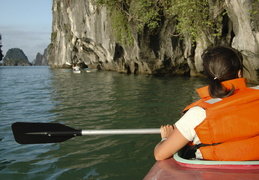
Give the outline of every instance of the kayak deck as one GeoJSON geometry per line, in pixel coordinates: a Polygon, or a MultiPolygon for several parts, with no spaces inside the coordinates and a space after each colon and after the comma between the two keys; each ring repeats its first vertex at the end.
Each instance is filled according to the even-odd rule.
{"type": "Polygon", "coordinates": [[[250,180],[259,179],[259,161],[217,161],[195,160],[189,160],[181,158],[178,154],[175,154],[173,158],[161,161],[157,161],[145,177],[144,180],[165,180],[180,179],[205,180],[216,180],[220,179],[241,180],[246,179],[250,180]]]}
{"type": "Polygon", "coordinates": [[[81,73],[81,70],[73,70],[73,73],[81,73]]]}

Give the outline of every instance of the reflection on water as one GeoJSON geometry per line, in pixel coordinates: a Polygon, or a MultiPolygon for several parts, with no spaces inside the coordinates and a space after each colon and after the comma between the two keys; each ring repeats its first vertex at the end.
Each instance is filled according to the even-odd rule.
{"type": "MultiPolygon", "coordinates": [[[[194,90],[196,88],[202,86],[202,82],[196,80],[193,81],[189,78],[157,78],[149,76],[140,76],[128,75],[111,72],[101,72],[93,73],[73,74],[65,73],[59,70],[52,70],[53,77],[52,88],[53,88],[52,99],[57,103],[51,112],[59,115],[57,120],[73,120],[73,124],[78,121],[79,125],[85,123],[92,128],[99,127],[99,126],[108,127],[112,126],[111,122],[118,123],[117,121],[126,123],[125,128],[129,125],[136,125],[128,122],[137,118],[139,122],[143,122],[142,118],[149,119],[153,123],[154,116],[162,118],[167,121],[179,117],[181,110],[189,103],[197,99],[198,98],[194,90]],[[96,123],[94,122],[100,120],[96,123]]],[[[145,121],[141,124],[145,127],[152,127],[152,124],[147,123],[145,121]]]]}
{"type": "Polygon", "coordinates": [[[101,72],[74,74],[70,70],[58,69],[50,69],[46,67],[34,67],[4,68],[0,67],[1,88],[0,97],[1,102],[0,151],[0,178],[19,179],[115,179],[142,179],[155,161],[153,157],[153,148],[160,139],[159,135],[141,135],[93,136],[77,137],[60,144],[22,145],[15,143],[10,130],[11,123],[16,121],[39,122],[58,122],[79,129],[139,128],[157,128],[161,125],[175,122],[180,116],[180,112],[185,106],[198,98],[194,89],[203,86],[204,82],[200,79],[183,77],[165,78],[158,77],[129,75],[112,72],[101,72]]]}

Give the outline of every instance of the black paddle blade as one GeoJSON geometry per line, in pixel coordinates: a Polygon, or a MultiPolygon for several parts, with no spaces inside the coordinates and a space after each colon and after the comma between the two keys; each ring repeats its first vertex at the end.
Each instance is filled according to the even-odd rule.
{"type": "Polygon", "coordinates": [[[67,126],[61,124],[55,123],[33,123],[21,122],[17,122],[12,124],[12,129],[14,137],[16,141],[17,142],[21,144],[30,144],[51,143],[57,143],[65,141],[72,138],[76,136],[82,136],[81,130],[77,130],[67,126]]]}

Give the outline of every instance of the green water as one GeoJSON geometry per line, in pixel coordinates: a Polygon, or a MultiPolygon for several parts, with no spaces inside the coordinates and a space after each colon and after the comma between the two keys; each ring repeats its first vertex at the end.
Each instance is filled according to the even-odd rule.
{"type": "Polygon", "coordinates": [[[12,123],[17,121],[34,122],[55,122],[64,124],[77,129],[98,129],[159,128],[163,124],[174,123],[180,116],[180,111],[188,104],[198,99],[195,89],[205,84],[203,79],[184,77],[157,77],[142,75],[129,75],[112,72],[106,72],[100,71],[88,73],[74,74],[69,70],[63,69],[49,69],[49,67],[0,67],[0,179],[24,180],[33,179],[50,179],[69,180],[73,179],[112,180],[137,180],[143,178],[155,162],[153,155],[153,148],[160,139],[160,135],[102,135],[77,137],[62,143],[50,144],[19,145],[15,142],[10,128],[12,123]]]}

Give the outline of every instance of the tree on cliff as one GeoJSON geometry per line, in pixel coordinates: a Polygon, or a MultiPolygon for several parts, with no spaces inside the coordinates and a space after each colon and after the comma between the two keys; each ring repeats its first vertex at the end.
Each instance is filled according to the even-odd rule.
{"type": "Polygon", "coordinates": [[[133,21],[137,22],[137,27],[139,32],[142,32],[148,29],[149,33],[153,34],[157,33],[163,21],[165,16],[173,16],[177,17],[178,22],[177,27],[179,32],[173,36],[182,36],[186,35],[190,36],[193,42],[194,42],[198,35],[201,29],[205,30],[209,30],[213,32],[214,36],[220,36],[220,23],[222,20],[222,15],[215,19],[215,18],[210,17],[210,8],[208,0],[173,0],[169,1],[149,0],[130,0],[126,1],[116,0],[99,0],[96,2],[100,5],[104,6],[108,9],[111,16],[112,21],[112,25],[116,33],[117,39],[121,41],[123,44],[133,42],[131,38],[132,37],[130,27],[131,22],[133,21]]]}
{"type": "Polygon", "coordinates": [[[24,53],[21,49],[17,48],[11,48],[13,49],[9,49],[6,54],[3,60],[3,64],[1,65],[6,66],[30,66],[31,64],[28,60],[27,56],[24,53]]]}

